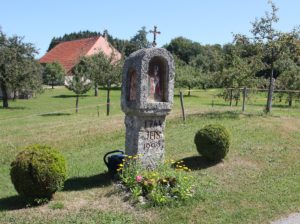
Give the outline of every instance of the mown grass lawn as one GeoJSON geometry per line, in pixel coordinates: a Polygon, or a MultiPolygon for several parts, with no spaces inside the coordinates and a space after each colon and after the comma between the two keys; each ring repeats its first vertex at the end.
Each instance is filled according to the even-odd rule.
{"type": "Polygon", "coordinates": [[[0,109],[0,223],[206,223],[267,223],[280,217],[300,210],[300,103],[291,108],[285,107],[284,102],[276,103],[270,116],[263,115],[264,95],[260,94],[251,98],[244,114],[241,113],[241,106],[231,107],[221,99],[215,97],[217,90],[192,92],[192,96],[183,98],[188,116],[185,123],[181,121],[179,98],[175,95],[174,109],[168,117],[165,134],[167,159],[184,160],[187,166],[193,169],[191,173],[195,178],[198,190],[192,200],[181,206],[156,208],[135,208],[123,200],[107,177],[106,170],[102,157],[107,151],[124,148],[125,134],[123,122],[124,116],[120,109],[120,92],[117,88],[111,92],[111,116],[106,117],[106,91],[101,89],[99,97],[93,97],[91,91],[79,100],[79,113],[75,115],[75,96],[64,88],[60,87],[53,90],[49,89],[34,99],[10,102],[11,109],[0,109]],[[18,152],[27,145],[32,143],[47,144],[57,148],[63,153],[68,163],[68,179],[63,190],[57,193],[49,204],[28,209],[17,194],[11,183],[9,173],[10,163],[18,152]],[[213,123],[222,124],[231,131],[232,142],[229,154],[223,162],[216,164],[209,163],[197,154],[193,141],[195,132],[205,125],[213,123]],[[96,107],[99,106],[99,116],[96,107]]]}

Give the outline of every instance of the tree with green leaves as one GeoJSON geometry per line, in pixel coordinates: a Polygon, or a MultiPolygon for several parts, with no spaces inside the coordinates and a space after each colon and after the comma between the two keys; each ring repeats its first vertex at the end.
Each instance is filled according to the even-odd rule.
{"type": "Polygon", "coordinates": [[[223,69],[224,64],[223,51],[221,45],[220,45],[214,44],[216,45],[209,45],[201,46],[201,51],[193,58],[191,60],[190,65],[195,66],[200,69],[205,73],[221,73],[223,69]]]}
{"type": "MultiPolygon", "coordinates": [[[[255,50],[254,54],[257,65],[261,69],[256,72],[257,75],[263,71],[263,73],[267,73],[267,77],[269,78],[268,90],[268,94],[267,101],[265,109],[266,113],[270,113],[272,108],[272,102],[276,76],[275,75],[279,69],[276,65],[283,58],[294,58],[294,53],[290,46],[294,46],[293,42],[293,38],[286,38],[289,37],[299,37],[299,30],[294,30],[291,32],[284,33],[276,30],[274,26],[279,20],[277,15],[278,9],[272,1],[268,1],[271,7],[271,12],[266,12],[264,16],[260,18],[255,20],[252,24],[252,37],[247,37],[244,35],[235,35],[235,39],[239,41],[241,45],[247,46],[251,47],[246,51],[245,51],[244,55],[248,55],[253,53],[253,46],[255,50]]],[[[248,60],[248,56],[241,58],[248,60]]]]}
{"type": "Polygon", "coordinates": [[[32,44],[23,42],[23,38],[18,36],[7,37],[0,29],[0,86],[2,94],[3,102],[3,108],[8,108],[8,92],[12,90],[15,96],[17,92],[21,93],[21,92],[29,94],[30,93],[41,90],[41,68],[34,58],[34,55],[38,52],[32,44]]]}
{"type": "Polygon", "coordinates": [[[43,75],[43,77],[44,83],[48,83],[47,84],[51,83],[52,89],[54,88],[54,84],[56,83],[59,84],[63,84],[64,82],[65,75],[65,71],[61,64],[58,62],[54,62],[50,63],[47,63],[44,68],[43,75]]]}
{"type": "Polygon", "coordinates": [[[298,40],[299,40],[299,32],[296,31],[288,34],[282,35],[280,39],[281,45],[282,50],[279,58],[273,66],[278,70],[280,75],[278,76],[276,86],[281,90],[286,90],[286,93],[279,93],[279,97],[281,98],[286,94],[286,100],[291,108],[293,100],[294,99],[300,98],[300,93],[292,91],[300,91],[300,48],[298,40]]]}
{"type": "Polygon", "coordinates": [[[245,87],[252,88],[258,87],[260,80],[254,75],[263,68],[263,64],[256,55],[259,51],[258,46],[250,42],[248,38],[242,35],[236,35],[234,40],[234,44],[227,50],[226,54],[227,60],[227,64],[221,73],[217,75],[221,86],[226,89],[218,96],[224,97],[225,101],[229,101],[229,104],[232,105],[232,100],[235,100],[236,106],[240,99],[241,88],[245,87]]]}
{"type": "Polygon", "coordinates": [[[259,46],[261,46],[261,50],[260,54],[261,58],[264,63],[265,67],[270,70],[269,79],[268,95],[266,109],[267,113],[271,112],[274,87],[274,64],[278,58],[278,56],[280,53],[278,46],[277,41],[281,34],[281,33],[274,28],[274,24],[279,21],[277,14],[278,9],[275,4],[271,1],[267,2],[271,5],[271,12],[266,12],[264,17],[259,18],[261,19],[256,19],[254,23],[252,24],[252,28],[251,33],[253,34],[254,42],[259,46]]]}
{"type": "Polygon", "coordinates": [[[136,51],[143,48],[148,48],[152,45],[151,44],[147,39],[147,36],[148,32],[146,31],[146,27],[144,26],[139,30],[138,30],[136,34],[131,38],[125,47],[125,51],[124,52],[126,56],[127,56],[136,51]]]}
{"type": "Polygon", "coordinates": [[[89,91],[92,85],[90,79],[89,81],[87,64],[84,60],[80,60],[80,61],[72,70],[73,77],[72,78],[68,83],[67,88],[72,91],[76,94],[76,113],[78,113],[78,109],[79,97],[89,91]]]}
{"type": "Polygon", "coordinates": [[[117,61],[114,55],[113,54],[108,57],[102,52],[98,52],[100,53],[87,57],[83,59],[87,65],[89,77],[93,82],[95,87],[95,96],[98,96],[98,86],[101,85],[104,87],[110,87],[112,84],[119,85],[121,81],[121,71],[122,61],[117,61]]]}
{"type": "Polygon", "coordinates": [[[191,94],[191,89],[195,88],[196,87],[201,87],[205,88],[203,75],[200,70],[194,67],[187,65],[183,66],[180,66],[176,68],[176,75],[175,86],[177,87],[188,88],[188,96],[192,95],[191,94]]]}
{"type": "Polygon", "coordinates": [[[192,60],[194,58],[202,52],[202,46],[198,43],[183,37],[176,37],[178,38],[172,39],[170,43],[164,46],[164,48],[165,48],[173,54],[177,56],[179,59],[183,61],[187,64],[189,64],[192,60]]]}

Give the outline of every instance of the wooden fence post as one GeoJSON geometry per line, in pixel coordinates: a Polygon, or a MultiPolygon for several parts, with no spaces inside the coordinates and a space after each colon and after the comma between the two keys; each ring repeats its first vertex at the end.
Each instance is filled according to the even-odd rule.
{"type": "Polygon", "coordinates": [[[245,110],[245,104],[247,92],[247,88],[245,86],[243,89],[243,97],[242,108],[242,112],[246,111],[245,110]]]}
{"type": "Polygon", "coordinates": [[[110,112],[110,82],[108,82],[107,95],[107,116],[109,116],[110,112]]]}
{"type": "Polygon", "coordinates": [[[186,119],[185,114],[183,100],[183,95],[181,89],[180,92],[180,99],[182,112],[182,116],[184,123],[186,119]]]}
{"type": "Polygon", "coordinates": [[[230,92],[230,108],[232,106],[232,102],[233,94],[233,89],[231,87],[230,92]]]}

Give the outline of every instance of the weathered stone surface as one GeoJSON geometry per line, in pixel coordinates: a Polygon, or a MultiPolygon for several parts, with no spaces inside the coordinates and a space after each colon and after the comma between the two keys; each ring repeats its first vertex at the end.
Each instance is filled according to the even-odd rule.
{"type": "Polygon", "coordinates": [[[172,56],[166,49],[160,48],[148,48],[146,49],[142,49],[131,54],[126,60],[124,64],[122,78],[122,87],[121,106],[124,113],[129,114],[157,114],[166,115],[171,110],[173,103],[174,82],[175,74],[175,68],[174,61],[172,56]],[[149,72],[149,65],[152,59],[156,59],[158,65],[160,66],[164,73],[162,76],[164,82],[162,88],[164,95],[163,99],[160,101],[149,101],[147,94],[149,90],[148,88],[149,82],[148,74],[149,72]],[[130,76],[129,78],[130,71],[134,71],[136,74],[136,100],[129,100],[130,96],[130,76]]]}
{"type": "Polygon", "coordinates": [[[167,50],[160,48],[150,48],[148,49],[142,49],[131,54],[126,60],[123,69],[122,85],[121,108],[126,115],[125,120],[126,132],[125,153],[129,155],[142,154],[141,160],[143,165],[149,168],[153,168],[164,159],[164,153],[165,149],[164,138],[165,118],[172,108],[173,102],[174,81],[175,71],[173,56],[167,50]]]}

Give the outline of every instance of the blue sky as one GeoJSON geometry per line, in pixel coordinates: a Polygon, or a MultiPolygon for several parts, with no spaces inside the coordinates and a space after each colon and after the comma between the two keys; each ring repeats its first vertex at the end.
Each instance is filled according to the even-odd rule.
{"type": "MultiPolygon", "coordinates": [[[[161,32],[157,40],[158,47],[168,43],[175,37],[182,36],[201,43],[202,44],[224,44],[232,41],[232,33],[250,34],[251,24],[256,18],[264,15],[270,8],[266,0],[152,0],[148,1],[136,0],[109,0],[109,1],[97,0],[0,0],[0,25],[5,33],[9,35],[15,34],[26,37],[24,41],[34,43],[41,53],[36,57],[41,57],[47,49],[52,37],[62,36],[66,33],[75,32],[82,30],[100,31],[101,33],[105,28],[115,37],[129,39],[144,25],[149,31],[156,24],[161,32]]],[[[296,26],[300,24],[300,0],[273,0],[279,9],[278,14],[280,18],[277,28],[283,31],[289,31],[296,26]]],[[[152,42],[152,37],[149,33],[148,38],[152,42]]]]}

